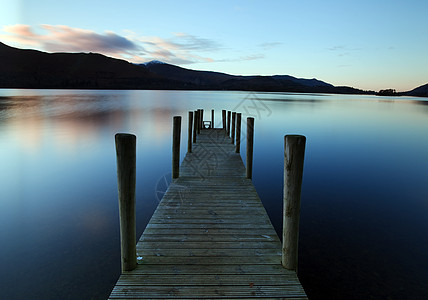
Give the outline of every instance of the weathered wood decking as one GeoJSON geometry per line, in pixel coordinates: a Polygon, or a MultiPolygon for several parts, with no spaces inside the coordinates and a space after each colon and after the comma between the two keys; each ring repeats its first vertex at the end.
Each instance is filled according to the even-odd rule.
{"type": "Polygon", "coordinates": [[[281,264],[281,244],[252,183],[246,176],[245,168],[239,153],[235,153],[235,147],[222,129],[204,129],[197,137],[197,143],[193,144],[193,152],[187,154],[180,168],[180,177],[173,180],[137,244],[137,251],[139,258],[136,270],[125,272],[121,275],[111,294],[109,299],[140,299],[171,298],[216,299],[251,298],[308,299],[294,271],[285,270],[281,264]]]}

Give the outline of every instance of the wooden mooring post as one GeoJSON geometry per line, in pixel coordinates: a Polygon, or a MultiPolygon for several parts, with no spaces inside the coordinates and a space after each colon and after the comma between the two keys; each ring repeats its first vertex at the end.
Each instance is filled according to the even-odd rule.
{"type": "Polygon", "coordinates": [[[234,144],[235,134],[236,118],[236,112],[232,112],[232,119],[231,136],[231,144],[234,144]]]}
{"type": "Polygon", "coordinates": [[[237,113],[236,130],[236,144],[235,151],[236,153],[240,153],[240,148],[241,130],[241,113],[237,113]]]}
{"type": "Polygon", "coordinates": [[[173,121],[173,131],[172,152],[172,178],[178,178],[179,176],[179,171],[180,149],[180,145],[181,123],[181,116],[174,116],[173,121]]]}
{"type": "Polygon", "coordinates": [[[121,252],[121,272],[135,270],[137,262],[136,251],[136,221],[135,198],[136,174],[136,136],[131,134],[117,133],[115,137],[117,164],[118,197],[119,203],[120,230],[121,252]]]}
{"type": "Polygon", "coordinates": [[[282,256],[282,265],[287,269],[292,270],[297,272],[298,260],[298,242],[299,230],[300,208],[301,189],[302,185],[303,169],[305,149],[306,137],[299,135],[286,135],[284,138],[284,172],[283,213],[283,233],[282,256]]]}
{"type": "Polygon", "coordinates": [[[200,119],[201,111],[199,108],[197,111],[198,118],[197,119],[197,134],[200,134],[201,124],[200,119]]]}
{"type": "Polygon", "coordinates": [[[192,151],[192,134],[193,116],[193,112],[191,111],[189,111],[188,124],[188,148],[187,150],[190,154],[192,151]]]}
{"type": "Polygon", "coordinates": [[[203,129],[204,129],[203,119],[203,115],[204,111],[202,108],[200,111],[200,128],[203,129]]]}
{"type": "Polygon", "coordinates": [[[254,135],[254,118],[252,117],[248,117],[247,120],[247,139],[246,160],[246,176],[248,179],[252,179],[253,159],[253,155],[254,135]]]}
{"type": "Polygon", "coordinates": [[[211,112],[211,128],[214,128],[214,109],[212,109],[211,112]]]}
{"type": "Polygon", "coordinates": [[[193,133],[193,143],[196,143],[197,127],[197,115],[198,117],[197,111],[194,111],[194,118],[193,133]]]}
{"type": "Polygon", "coordinates": [[[223,130],[226,130],[226,110],[222,110],[222,126],[223,130]]]}
{"type": "Polygon", "coordinates": [[[227,136],[230,136],[230,129],[231,115],[231,111],[227,111],[227,115],[226,132],[227,136]]]}

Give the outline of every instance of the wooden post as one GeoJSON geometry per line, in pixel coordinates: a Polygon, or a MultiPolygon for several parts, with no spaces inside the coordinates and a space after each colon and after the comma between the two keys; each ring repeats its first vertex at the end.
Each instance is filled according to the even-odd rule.
{"type": "Polygon", "coordinates": [[[201,111],[202,110],[198,109],[198,114],[197,129],[197,133],[200,134],[201,124],[200,119],[201,111]]]}
{"type": "Polygon", "coordinates": [[[188,126],[188,153],[191,153],[192,151],[192,134],[193,116],[193,112],[191,111],[189,111],[188,126]]]}
{"type": "Polygon", "coordinates": [[[197,127],[197,118],[198,116],[197,111],[194,111],[194,119],[193,134],[193,143],[196,143],[197,127]]]}
{"type": "Polygon", "coordinates": [[[222,110],[222,126],[223,130],[226,130],[226,110],[222,110]]]}
{"type": "Polygon", "coordinates": [[[236,153],[240,153],[240,147],[241,129],[241,113],[237,113],[236,131],[236,147],[235,151],[236,153]]]}
{"type": "Polygon", "coordinates": [[[246,176],[248,179],[252,179],[252,174],[253,158],[253,154],[254,134],[254,118],[252,117],[248,117],[247,120],[247,139],[246,160],[246,176]]]}
{"type": "Polygon", "coordinates": [[[212,109],[211,112],[211,128],[214,128],[214,109],[212,109]]]}
{"type": "Polygon", "coordinates": [[[178,178],[179,176],[179,171],[180,149],[180,145],[181,123],[181,116],[174,116],[173,119],[173,134],[172,155],[172,178],[178,178]]]}
{"type": "Polygon", "coordinates": [[[299,135],[286,135],[284,138],[284,168],[283,219],[283,233],[282,256],[282,264],[284,268],[291,270],[297,271],[298,261],[298,241],[299,229],[300,207],[301,190],[302,182],[305,147],[306,137],[299,135]]]}
{"type": "Polygon", "coordinates": [[[117,133],[115,138],[117,165],[118,194],[119,206],[120,228],[121,250],[121,272],[135,270],[137,262],[136,251],[136,221],[135,198],[136,172],[136,136],[131,134],[117,133]]]}
{"type": "Polygon", "coordinates": [[[203,115],[204,111],[205,110],[201,109],[200,124],[201,129],[204,129],[203,119],[203,115]]]}
{"type": "Polygon", "coordinates": [[[232,112],[232,119],[231,136],[231,144],[234,144],[235,134],[236,117],[236,112],[232,112]]]}
{"type": "Polygon", "coordinates": [[[227,111],[227,125],[226,123],[227,127],[226,132],[227,136],[230,136],[230,127],[231,115],[231,111],[227,111]]]}

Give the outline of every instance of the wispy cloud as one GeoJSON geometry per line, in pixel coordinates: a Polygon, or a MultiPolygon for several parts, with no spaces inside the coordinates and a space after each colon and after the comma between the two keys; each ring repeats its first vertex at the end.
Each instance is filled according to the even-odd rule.
{"type": "Polygon", "coordinates": [[[342,45],[337,45],[327,48],[327,50],[334,51],[343,51],[346,47],[342,45]]]}
{"type": "Polygon", "coordinates": [[[269,50],[273,48],[277,47],[283,44],[282,42],[267,42],[257,45],[265,50],[269,50]]]}
{"type": "Polygon", "coordinates": [[[213,40],[208,39],[184,33],[174,33],[176,40],[171,39],[171,43],[177,47],[181,49],[187,50],[210,51],[216,51],[221,49],[221,45],[217,42],[213,40]]]}
{"type": "Polygon", "coordinates": [[[108,55],[119,56],[132,55],[137,53],[142,54],[146,52],[144,48],[128,39],[113,32],[97,33],[93,31],[61,25],[40,25],[35,31],[30,25],[17,24],[19,25],[7,26],[3,27],[3,31],[7,33],[0,36],[3,40],[15,42],[27,46],[34,46],[49,52],[100,52],[108,55]],[[41,33],[36,33],[37,29],[41,29],[41,33]]]}
{"type": "Polygon", "coordinates": [[[168,38],[154,37],[141,37],[137,39],[142,43],[147,50],[149,55],[154,59],[160,60],[175,64],[186,64],[206,62],[212,62],[216,59],[198,53],[212,53],[221,49],[221,45],[217,42],[212,40],[184,33],[175,33],[172,37],[168,38]]]}
{"type": "Polygon", "coordinates": [[[326,49],[337,54],[337,56],[341,57],[350,55],[351,53],[352,52],[361,50],[361,48],[349,48],[348,46],[342,45],[337,45],[333,46],[326,49]]]}
{"type": "Polygon", "coordinates": [[[245,61],[252,60],[256,60],[265,58],[265,55],[263,54],[257,53],[259,54],[254,54],[246,56],[241,56],[239,60],[243,60],[245,61]]]}
{"type": "MultiPolygon", "coordinates": [[[[132,62],[139,63],[155,59],[174,64],[183,65],[183,64],[254,60],[264,58],[263,54],[258,53],[237,58],[230,58],[224,57],[214,59],[212,55],[219,57],[219,53],[223,46],[218,42],[214,40],[185,33],[173,33],[170,37],[148,36],[142,36],[130,31],[124,31],[124,36],[111,31],[100,33],[90,30],[61,25],[47,25],[31,26],[23,24],[9,26],[4,26],[0,35],[1,40],[7,42],[50,52],[95,52],[118,58],[126,59],[132,62]]],[[[265,43],[263,47],[273,47],[279,43],[265,43]]]]}

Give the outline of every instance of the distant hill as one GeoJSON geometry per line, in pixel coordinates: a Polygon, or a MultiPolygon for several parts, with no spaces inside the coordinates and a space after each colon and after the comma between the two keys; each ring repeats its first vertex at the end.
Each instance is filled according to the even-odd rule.
{"type": "Polygon", "coordinates": [[[332,85],[316,79],[303,79],[297,78],[287,75],[261,76],[239,76],[216,72],[192,70],[157,61],[154,61],[143,64],[150,71],[158,75],[168,79],[182,82],[189,88],[193,88],[211,90],[238,90],[292,92],[336,93],[352,93],[359,94],[367,92],[349,87],[335,87],[332,85]]]}
{"type": "Polygon", "coordinates": [[[183,82],[189,86],[211,87],[219,85],[225,81],[235,77],[235,76],[217,72],[192,70],[169,64],[158,61],[151,61],[144,64],[139,65],[144,66],[149,70],[154,73],[165,78],[173,80],[178,80],[183,82]]]}
{"type": "Polygon", "coordinates": [[[162,89],[207,90],[235,90],[258,91],[329,93],[340,93],[353,94],[372,93],[349,87],[337,87],[316,79],[305,79],[297,78],[287,75],[261,76],[239,76],[216,72],[191,70],[158,61],[154,61],[139,65],[130,63],[124,60],[111,58],[100,54],[90,53],[50,53],[34,50],[24,50],[8,46],[0,42],[0,88],[59,88],[82,89],[162,89]]]}
{"type": "Polygon", "coordinates": [[[0,87],[7,88],[78,88],[111,89],[144,88],[161,88],[166,85],[174,86],[174,83],[150,72],[145,67],[137,66],[126,61],[112,58],[100,54],[90,53],[47,53],[35,50],[24,50],[11,47],[0,42],[0,87]]]}
{"type": "Polygon", "coordinates": [[[413,96],[424,97],[428,97],[428,84],[426,84],[404,93],[404,95],[413,96]]]}

